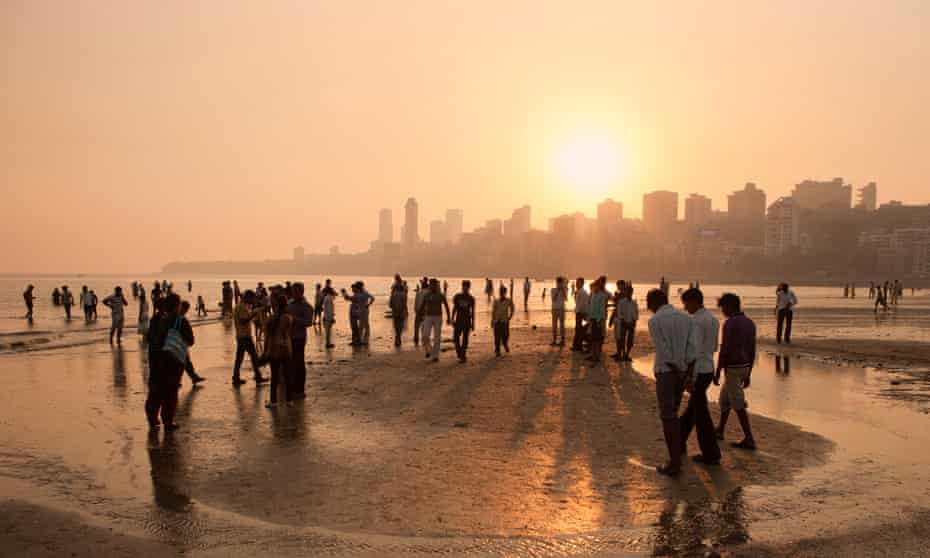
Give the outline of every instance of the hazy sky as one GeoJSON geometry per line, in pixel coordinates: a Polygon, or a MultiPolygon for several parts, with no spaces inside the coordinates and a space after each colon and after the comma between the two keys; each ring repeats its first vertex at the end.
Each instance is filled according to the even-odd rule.
{"type": "Polygon", "coordinates": [[[607,137],[618,150],[623,169],[605,192],[624,203],[626,215],[639,216],[642,192],[660,188],[705,193],[723,210],[728,192],[754,180],[774,199],[802,179],[842,176],[856,185],[878,180],[880,200],[930,201],[930,39],[930,1],[591,2],[491,1],[152,1],[0,0],[0,184],[3,194],[1,271],[149,271],[175,259],[256,259],[289,257],[295,244],[320,252],[337,243],[344,251],[363,249],[377,234],[377,209],[393,208],[397,236],[406,197],[420,200],[421,237],[448,206],[464,208],[466,229],[530,202],[534,226],[545,229],[549,216],[580,210],[592,214],[603,193],[573,185],[553,169],[559,150],[579,137],[607,137]]]}

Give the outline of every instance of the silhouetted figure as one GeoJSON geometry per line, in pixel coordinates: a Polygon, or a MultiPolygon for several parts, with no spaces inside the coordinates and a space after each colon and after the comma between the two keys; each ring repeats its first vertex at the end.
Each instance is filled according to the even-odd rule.
{"type": "MultiPolygon", "coordinates": [[[[197,373],[189,355],[187,356],[184,368],[185,372],[194,386],[206,380],[201,376],[197,373]]],[[[190,303],[187,301],[182,301],[180,308],[180,315],[186,319],[188,313],[190,308],[190,303]]]]}
{"type": "Polygon", "coordinates": [[[146,415],[151,428],[158,427],[159,414],[166,430],[175,429],[174,417],[177,406],[177,394],[184,368],[187,361],[187,350],[194,345],[194,336],[190,324],[180,313],[180,297],[171,293],[160,302],[161,313],[156,313],[151,322],[148,336],[149,354],[149,391],[145,406],[146,415]]]}
{"type": "Polygon", "coordinates": [[[352,339],[350,346],[356,347],[367,345],[370,331],[369,318],[369,308],[374,299],[364,288],[363,283],[359,281],[351,285],[351,295],[342,289],[342,294],[345,299],[350,302],[349,314],[349,318],[352,335],[352,339]]]}
{"type": "Polygon", "coordinates": [[[189,293],[192,292],[192,282],[193,281],[189,280],[187,282],[187,290],[189,293]]]}
{"type": "Polygon", "coordinates": [[[290,333],[292,354],[290,361],[290,372],[289,377],[291,384],[291,391],[294,399],[305,399],[306,370],[305,352],[307,341],[307,328],[311,326],[314,318],[314,310],[305,297],[305,288],[303,282],[297,282],[292,285],[293,300],[287,305],[286,311],[292,317],[292,324],[290,333]]]}
{"type": "Polygon", "coordinates": [[[103,304],[109,308],[111,312],[111,327],[109,333],[109,343],[113,343],[114,333],[116,337],[117,345],[121,345],[121,338],[125,320],[125,307],[129,305],[124,296],[121,287],[117,286],[114,290],[114,293],[103,300],[103,304]]]}
{"type": "Polygon", "coordinates": [[[781,283],[776,290],[776,307],[775,309],[777,322],[776,331],[776,341],[779,345],[784,337],[785,344],[790,344],[793,318],[793,309],[797,304],[797,297],[789,287],[787,283],[781,283]]]}
{"type": "Polygon", "coordinates": [[[423,343],[426,350],[426,358],[435,362],[439,360],[441,349],[441,333],[443,321],[443,309],[445,309],[446,321],[451,324],[451,316],[448,301],[440,291],[438,279],[433,278],[429,280],[427,289],[423,299],[423,343]]]}
{"type": "Polygon", "coordinates": [[[692,330],[693,324],[689,317],[671,306],[665,293],[659,289],[652,289],[647,295],[647,306],[654,314],[647,325],[655,347],[654,368],[657,397],[669,459],[667,463],[656,468],[657,472],[665,475],[674,476],[680,473],[682,448],[678,411],[683,393],[686,377],[691,373],[695,355],[692,330]]]}
{"type": "Polygon", "coordinates": [[[314,325],[322,325],[321,317],[323,309],[322,306],[322,297],[323,297],[321,284],[317,283],[315,286],[315,290],[313,306],[314,310],[314,325]]]}
{"type": "Polygon", "coordinates": [[[617,303],[615,310],[614,328],[618,355],[617,360],[621,362],[625,361],[627,362],[632,361],[631,352],[635,338],[636,325],[639,317],[639,311],[637,303],[633,298],[633,289],[632,285],[626,285],[617,303]]]}
{"type": "Polygon", "coordinates": [[[197,295],[197,303],[196,312],[198,317],[206,317],[208,314],[206,307],[205,302],[202,295],[197,295]]]}
{"type": "Polygon", "coordinates": [[[140,335],[144,337],[147,335],[150,325],[149,308],[144,289],[141,289],[137,284],[136,291],[137,297],[139,301],[138,322],[137,328],[140,335]]]}
{"type": "MultiPolygon", "coordinates": [[[[556,284],[551,293],[552,337],[551,346],[564,346],[565,342],[565,323],[566,301],[568,296],[565,278],[560,276],[556,278],[556,284]]],[[[545,301],[545,289],[543,289],[543,298],[545,301]]]]}
{"type": "Polygon", "coordinates": [[[290,372],[289,363],[293,354],[291,335],[293,319],[287,312],[287,297],[282,293],[272,296],[272,309],[270,317],[265,322],[265,328],[266,335],[262,360],[268,363],[271,371],[270,398],[265,407],[272,408],[277,407],[279,386],[284,388],[286,401],[290,406],[294,395],[291,388],[290,372]]]}
{"type": "Polygon", "coordinates": [[[419,346],[420,338],[424,317],[423,302],[428,291],[429,281],[426,277],[423,277],[420,282],[418,289],[415,295],[415,300],[414,304],[415,308],[414,333],[414,342],[415,346],[419,346]]]}
{"type": "Polygon", "coordinates": [[[726,318],[723,328],[723,337],[713,382],[718,386],[721,370],[726,372],[724,384],[720,392],[721,417],[717,429],[717,438],[723,440],[730,409],[736,412],[745,437],[741,442],[731,445],[743,449],[754,450],[756,446],[749,422],[746,399],[744,390],[750,387],[751,373],[756,355],[756,327],[753,321],[743,314],[739,297],[728,292],[719,299],[718,305],[726,318]]]}
{"type": "Polygon", "coordinates": [[[486,278],[485,283],[485,292],[488,302],[492,301],[494,289],[492,280],[490,278],[486,278]]]}
{"type": "Polygon", "coordinates": [[[707,391],[713,379],[715,368],[714,355],[718,349],[719,322],[704,306],[702,292],[695,287],[683,292],[682,301],[686,310],[691,315],[692,325],[693,344],[695,348],[693,374],[686,381],[686,387],[691,394],[686,408],[679,421],[682,449],[683,456],[686,451],[686,443],[693,427],[696,431],[701,454],[693,457],[694,461],[710,465],[720,464],[720,452],[708,404],[707,391]]]}
{"type": "Polygon", "coordinates": [[[61,303],[65,310],[66,320],[71,321],[71,309],[74,304],[74,299],[72,294],[67,285],[63,285],[61,293],[61,303]]]}
{"type": "Polygon", "coordinates": [[[584,287],[584,277],[578,277],[575,282],[574,303],[575,325],[572,351],[583,351],[585,343],[587,339],[587,327],[589,300],[589,296],[584,287]]]}
{"type": "Polygon", "coordinates": [[[57,286],[53,289],[52,296],[52,302],[54,306],[58,306],[61,305],[61,294],[57,286]]]}
{"type": "Polygon", "coordinates": [[[465,279],[462,283],[462,291],[454,296],[453,300],[452,309],[453,335],[455,348],[459,361],[463,363],[467,361],[467,352],[470,333],[474,331],[475,309],[475,299],[470,293],[471,282],[465,279]]]}
{"type": "Polygon", "coordinates": [[[90,293],[91,307],[91,319],[95,322],[98,318],[98,314],[97,310],[99,300],[94,290],[91,288],[90,293]]]}
{"type": "Polygon", "coordinates": [[[24,302],[26,307],[26,311],[25,318],[26,319],[31,321],[33,319],[34,301],[36,298],[34,294],[34,286],[31,284],[29,284],[23,294],[24,302]]]}
{"type": "Polygon", "coordinates": [[[588,361],[595,364],[600,363],[601,354],[604,341],[607,315],[608,295],[606,291],[606,277],[602,276],[592,283],[592,293],[589,302],[589,310],[588,314],[590,331],[590,354],[588,361]]]}
{"type": "Polygon", "coordinates": [[[405,327],[408,315],[408,293],[407,286],[399,274],[396,274],[391,289],[389,303],[394,331],[394,347],[401,347],[401,342],[402,334],[405,327]]]}
{"type": "Polygon", "coordinates": [[[321,291],[322,321],[325,337],[325,347],[328,351],[336,346],[332,343],[332,329],[335,322],[335,291],[331,288],[329,279],[326,280],[326,287],[321,291]]]}
{"type": "MultiPolygon", "coordinates": [[[[528,302],[532,287],[531,282],[528,276],[524,280],[523,286],[524,310],[528,313],[528,302]]],[[[511,293],[513,292],[511,289],[511,293]]]]}
{"type": "Polygon", "coordinates": [[[233,314],[233,318],[236,334],[236,354],[233,372],[232,383],[236,388],[246,382],[240,378],[240,368],[246,352],[251,359],[254,375],[254,381],[258,384],[268,381],[260,373],[260,363],[252,336],[252,322],[261,317],[261,311],[254,307],[256,297],[254,292],[249,290],[237,306],[233,314]]]}
{"type": "Polygon", "coordinates": [[[90,322],[93,317],[93,309],[94,303],[87,285],[83,285],[78,298],[78,302],[82,309],[85,317],[85,322],[90,322]]]}
{"type": "Polygon", "coordinates": [[[222,316],[225,317],[232,315],[233,311],[233,307],[234,293],[229,281],[224,281],[222,284],[221,294],[222,300],[222,316]]]}
{"type": "Polygon", "coordinates": [[[445,280],[443,280],[442,285],[442,292],[444,296],[447,296],[448,286],[448,282],[445,280]]]}
{"type": "Polygon", "coordinates": [[[509,344],[510,326],[510,321],[514,315],[515,309],[513,302],[507,296],[507,288],[501,285],[498,298],[494,300],[492,307],[492,325],[494,336],[495,355],[499,357],[501,354],[500,350],[502,345],[506,352],[510,352],[509,344]]]}

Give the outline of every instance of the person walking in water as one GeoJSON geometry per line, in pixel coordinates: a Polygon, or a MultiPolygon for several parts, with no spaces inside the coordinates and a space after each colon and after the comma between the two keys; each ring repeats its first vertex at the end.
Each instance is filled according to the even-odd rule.
{"type": "Polygon", "coordinates": [[[721,371],[725,372],[724,384],[720,392],[720,401],[721,417],[717,429],[717,438],[723,440],[728,417],[731,410],[735,410],[745,438],[732,446],[743,449],[754,450],[756,446],[748,417],[745,390],[749,388],[751,383],[751,373],[756,355],[756,325],[741,310],[741,300],[736,294],[726,293],[719,300],[718,305],[726,318],[723,328],[723,337],[713,382],[718,386],[721,371]]]}
{"type": "Polygon", "coordinates": [[[697,288],[691,288],[683,293],[681,298],[686,310],[691,316],[693,324],[692,332],[694,340],[695,356],[693,375],[686,379],[686,389],[691,393],[686,409],[679,419],[682,450],[682,455],[686,455],[686,445],[692,429],[696,430],[701,453],[691,458],[696,462],[712,465],[720,464],[720,452],[708,404],[707,391],[713,379],[715,370],[714,355],[718,349],[719,322],[704,306],[703,293],[697,288]]]}
{"type": "Polygon", "coordinates": [[[405,327],[408,315],[408,293],[407,286],[399,274],[395,274],[394,281],[391,288],[389,303],[394,331],[394,347],[401,347],[401,342],[402,334],[405,327]]]}
{"type": "MultiPolygon", "coordinates": [[[[552,326],[552,339],[551,346],[564,346],[565,342],[565,306],[568,294],[566,284],[566,279],[560,276],[556,278],[556,283],[555,287],[551,289],[551,294],[550,298],[551,304],[552,326]]],[[[545,295],[545,288],[543,292],[545,295]]]]}
{"type": "Polygon", "coordinates": [[[137,327],[138,333],[144,337],[147,335],[150,324],[148,303],[146,299],[146,294],[144,289],[137,285],[136,293],[139,301],[138,323],[137,327]]]}
{"type": "Polygon", "coordinates": [[[307,370],[306,366],[305,353],[307,341],[307,328],[311,326],[314,318],[314,310],[305,297],[305,285],[301,282],[295,282],[292,286],[293,299],[287,306],[286,311],[291,316],[292,322],[290,336],[292,355],[289,363],[290,371],[289,376],[291,393],[294,399],[306,399],[305,389],[307,370]]]}
{"type": "Polygon", "coordinates": [[[532,287],[531,282],[528,276],[524,278],[523,289],[524,308],[525,312],[528,312],[528,302],[531,292],[532,287]]]}
{"type": "Polygon", "coordinates": [[[315,284],[315,290],[313,306],[314,310],[314,325],[318,326],[322,325],[321,323],[322,307],[322,287],[320,283],[315,284]]]}
{"type": "Polygon", "coordinates": [[[29,284],[23,294],[24,304],[25,302],[26,310],[25,319],[32,321],[33,317],[34,305],[34,301],[36,298],[34,294],[34,286],[31,284],[29,284]]]}
{"type": "Polygon", "coordinates": [[[332,341],[332,329],[335,322],[335,291],[329,285],[329,280],[327,280],[327,287],[322,290],[321,298],[322,314],[321,316],[325,339],[325,349],[329,350],[335,347],[332,341]]]}
{"type": "Polygon", "coordinates": [[[585,342],[587,337],[587,324],[589,304],[589,296],[584,287],[584,277],[577,277],[575,284],[574,302],[575,304],[575,325],[572,351],[583,351],[585,342]]]}
{"type": "Polygon", "coordinates": [[[448,302],[441,292],[438,279],[433,278],[428,281],[428,288],[423,300],[424,319],[423,324],[423,343],[426,350],[426,358],[438,363],[441,349],[441,333],[443,321],[443,308],[445,309],[446,321],[451,324],[451,317],[448,302]]]}
{"type": "Polygon", "coordinates": [[[61,305],[61,294],[58,287],[53,288],[52,297],[52,301],[54,306],[58,306],[61,305]]]}
{"type": "Polygon", "coordinates": [[[592,285],[592,292],[589,303],[590,343],[591,354],[588,359],[591,363],[597,364],[600,363],[606,324],[607,312],[608,294],[606,290],[606,277],[600,276],[592,285]]]}
{"type": "Polygon", "coordinates": [[[776,343],[781,344],[783,337],[786,344],[791,344],[791,336],[793,316],[793,308],[797,305],[798,301],[794,292],[789,288],[788,284],[783,282],[776,288],[776,306],[775,310],[777,322],[776,331],[776,343]]]}
{"type": "Polygon", "coordinates": [[[514,315],[515,309],[513,302],[507,296],[507,291],[506,287],[500,286],[499,297],[494,300],[492,307],[492,325],[494,336],[495,355],[499,357],[501,354],[500,350],[502,345],[506,352],[510,353],[509,343],[510,325],[510,321],[514,315]]]}
{"type": "Polygon", "coordinates": [[[678,413],[686,378],[691,373],[695,357],[695,351],[692,332],[693,324],[690,318],[670,305],[664,291],[660,289],[652,289],[647,295],[647,306],[654,315],[649,320],[648,327],[655,349],[654,372],[656,383],[655,387],[664,436],[669,456],[667,463],[656,468],[658,473],[670,476],[678,476],[681,466],[682,446],[678,413]]]}
{"type": "Polygon", "coordinates": [[[117,345],[121,345],[121,337],[125,319],[125,314],[124,310],[128,303],[123,294],[121,287],[117,286],[114,290],[114,293],[103,300],[103,304],[109,308],[111,312],[111,327],[109,333],[109,343],[113,344],[114,332],[116,335],[117,345]]]}
{"type": "Polygon", "coordinates": [[[148,336],[149,354],[149,390],[145,405],[146,415],[151,428],[157,428],[159,424],[159,415],[166,431],[179,428],[173,420],[177,406],[177,394],[187,358],[187,352],[195,341],[192,328],[189,323],[180,313],[180,298],[175,294],[170,294],[160,301],[162,312],[156,314],[152,321],[148,336]],[[183,347],[178,345],[183,342],[183,347]]]}
{"type": "Polygon", "coordinates": [[[90,292],[88,289],[87,285],[83,285],[78,298],[78,302],[84,313],[85,318],[85,322],[90,322],[93,314],[93,303],[90,292]]]}
{"type": "Polygon", "coordinates": [[[61,303],[65,310],[66,320],[71,321],[71,309],[74,304],[74,299],[73,295],[69,289],[67,285],[63,285],[61,293],[61,303]]]}
{"type": "Polygon", "coordinates": [[[470,293],[471,282],[465,279],[462,283],[462,291],[454,296],[453,300],[452,309],[453,335],[455,348],[459,361],[464,364],[467,360],[467,352],[470,333],[474,331],[475,315],[475,299],[470,293]]]}
{"type": "Polygon", "coordinates": [[[260,363],[252,336],[252,322],[261,317],[261,310],[254,307],[255,301],[255,292],[247,290],[233,313],[233,318],[236,334],[236,353],[232,381],[233,386],[238,387],[246,382],[240,378],[240,369],[245,355],[247,352],[252,362],[255,383],[260,384],[266,382],[267,378],[262,377],[260,370],[260,363]]]}

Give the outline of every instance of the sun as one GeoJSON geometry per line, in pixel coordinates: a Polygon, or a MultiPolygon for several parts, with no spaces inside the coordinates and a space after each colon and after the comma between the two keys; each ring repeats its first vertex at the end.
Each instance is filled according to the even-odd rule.
{"type": "Polygon", "coordinates": [[[611,186],[615,185],[622,173],[624,163],[621,150],[617,142],[608,133],[594,132],[586,132],[571,136],[555,147],[553,158],[553,164],[556,175],[561,183],[578,191],[598,195],[607,193],[611,186]]]}

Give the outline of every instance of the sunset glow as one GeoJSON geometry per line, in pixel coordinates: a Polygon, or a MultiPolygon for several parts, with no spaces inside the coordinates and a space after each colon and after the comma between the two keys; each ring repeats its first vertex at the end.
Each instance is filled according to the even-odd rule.
{"type": "Polygon", "coordinates": [[[617,142],[606,133],[598,132],[586,132],[570,137],[558,146],[553,155],[553,164],[556,176],[562,184],[581,193],[593,195],[603,195],[621,178],[624,162],[621,150],[617,142]]]}

